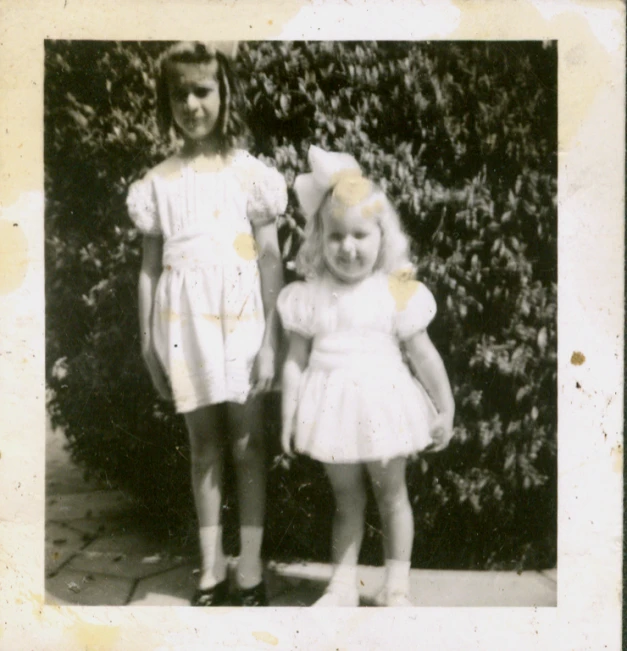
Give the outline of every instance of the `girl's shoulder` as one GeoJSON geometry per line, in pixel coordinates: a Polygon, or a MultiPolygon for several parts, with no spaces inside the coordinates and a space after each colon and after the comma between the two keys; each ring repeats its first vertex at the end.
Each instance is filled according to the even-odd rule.
{"type": "Polygon", "coordinates": [[[419,331],[425,330],[436,315],[437,307],[435,299],[432,293],[425,284],[418,280],[412,275],[405,273],[392,273],[387,276],[387,290],[392,298],[394,306],[397,333],[401,339],[407,339],[419,331]]]}
{"type": "Polygon", "coordinates": [[[158,235],[160,231],[155,191],[159,186],[159,179],[163,179],[174,173],[176,162],[171,159],[167,159],[151,169],[142,177],[130,184],[126,199],[128,213],[137,228],[146,235],[158,235]]]}
{"type": "Polygon", "coordinates": [[[253,224],[260,225],[272,222],[276,216],[283,213],[287,206],[287,187],[283,176],[274,168],[269,166],[245,150],[236,150],[232,157],[231,165],[242,189],[248,196],[248,216],[253,224]]]}
{"type": "Polygon", "coordinates": [[[285,286],[281,291],[279,296],[284,304],[290,302],[301,301],[309,301],[319,289],[317,281],[314,279],[312,280],[294,281],[285,286]]]}
{"type": "Polygon", "coordinates": [[[277,170],[249,152],[243,149],[235,149],[230,156],[230,166],[236,169],[255,176],[267,176],[275,173],[278,174],[277,170]]]}
{"type": "Polygon", "coordinates": [[[147,172],[146,177],[154,177],[167,176],[173,172],[178,171],[184,166],[184,160],[179,155],[172,155],[157,164],[147,172]]]}
{"type": "Polygon", "coordinates": [[[172,176],[178,174],[183,166],[183,160],[177,156],[171,156],[154,166],[147,171],[144,176],[137,180],[133,185],[140,186],[142,185],[149,186],[160,180],[165,179],[172,178],[172,176]]]}
{"type": "Polygon", "coordinates": [[[313,336],[313,329],[315,308],[321,288],[320,283],[315,280],[307,281],[296,281],[289,284],[282,289],[277,300],[277,308],[285,329],[297,332],[307,337],[313,336]]]}

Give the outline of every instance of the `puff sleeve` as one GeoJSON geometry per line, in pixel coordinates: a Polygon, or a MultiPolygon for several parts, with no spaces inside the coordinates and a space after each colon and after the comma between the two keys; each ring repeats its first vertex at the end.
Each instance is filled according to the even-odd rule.
{"type": "Polygon", "coordinates": [[[138,230],[147,235],[159,235],[161,231],[158,218],[157,209],[152,184],[148,179],[144,178],[133,183],[130,187],[127,196],[126,204],[130,218],[134,223],[138,230]]]}
{"type": "Polygon", "coordinates": [[[266,165],[248,154],[245,169],[245,184],[248,195],[247,210],[247,215],[253,226],[262,226],[272,222],[285,211],[287,204],[287,188],[284,178],[277,170],[266,165]]]}
{"type": "Polygon", "coordinates": [[[400,280],[390,277],[390,290],[396,303],[396,310],[394,324],[396,334],[401,341],[409,339],[415,334],[426,329],[436,315],[437,307],[433,295],[425,285],[415,280],[400,280]]]}
{"type": "Polygon", "coordinates": [[[305,337],[310,338],[314,336],[314,303],[311,290],[311,286],[305,282],[297,281],[291,283],[282,289],[277,300],[277,308],[284,328],[289,331],[295,332],[305,337]]]}

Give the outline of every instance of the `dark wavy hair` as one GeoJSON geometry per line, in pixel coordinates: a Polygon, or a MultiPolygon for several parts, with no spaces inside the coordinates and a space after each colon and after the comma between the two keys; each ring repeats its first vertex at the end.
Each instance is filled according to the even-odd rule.
{"type": "Polygon", "coordinates": [[[157,121],[162,134],[168,137],[172,128],[179,134],[179,129],[174,120],[171,109],[168,82],[168,66],[173,63],[193,63],[204,64],[217,61],[218,65],[217,77],[220,95],[220,109],[216,125],[218,150],[222,154],[226,154],[238,146],[243,140],[246,133],[246,127],[243,117],[243,101],[242,92],[229,57],[211,42],[178,42],[167,48],[161,55],[158,61],[157,94],[157,121]]]}

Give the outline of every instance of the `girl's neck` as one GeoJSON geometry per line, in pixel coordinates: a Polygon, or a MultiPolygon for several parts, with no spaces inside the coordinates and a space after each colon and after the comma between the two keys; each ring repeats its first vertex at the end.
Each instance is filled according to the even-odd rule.
{"type": "Polygon", "coordinates": [[[357,280],[353,282],[343,280],[339,278],[325,265],[325,269],[323,273],[323,277],[325,277],[335,286],[343,288],[347,288],[356,287],[373,278],[376,274],[380,273],[376,270],[364,278],[357,280]]]}
{"type": "Polygon", "coordinates": [[[186,139],[181,150],[181,156],[188,158],[204,157],[211,158],[221,156],[222,153],[217,140],[212,138],[208,138],[201,141],[186,139]]]}

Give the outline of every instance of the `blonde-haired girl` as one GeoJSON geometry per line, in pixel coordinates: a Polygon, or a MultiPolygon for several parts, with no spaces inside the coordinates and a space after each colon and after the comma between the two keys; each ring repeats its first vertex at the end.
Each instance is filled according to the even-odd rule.
{"type": "Polygon", "coordinates": [[[286,452],[297,451],[323,462],[336,500],[332,539],[333,578],[316,606],[355,606],[359,603],[356,576],[357,562],[363,534],[366,499],[365,474],[370,476],[381,516],[386,564],[386,581],[376,601],[385,606],[409,605],[409,570],[414,531],[405,478],[406,458],[428,447],[436,451],[446,446],[452,434],[454,403],[444,364],[425,331],[437,311],[434,299],[427,287],[413,279],[407,241],[396,213],[380,188],[363,176],[355,160],[348,154],[329,152],[311,146],[309,160],[312,172],[298,177],[294,188],[308,220],[305,240],[296,262],[306,281],[292,283],[281,292],[277,306],[289,339],[289,350],[283,373],[282,443],[286,452]]]}

